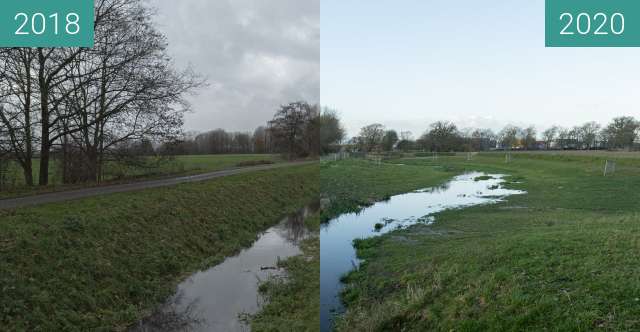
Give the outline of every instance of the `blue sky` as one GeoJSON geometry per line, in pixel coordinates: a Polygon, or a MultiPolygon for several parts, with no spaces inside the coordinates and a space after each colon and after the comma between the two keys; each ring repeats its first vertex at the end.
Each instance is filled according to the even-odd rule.
{"type": "Polygon", "coordinates": [[[455,121],[459,127],[487,127],[496,130],[507,124],[524,126],[535,125],[541,130],[553,124],[569,126],[590,121],[605,123],[620,115],[640,116],[640,48],[544,48],[544,0],[523,1],[489,0],[485,1],[435,0],[321,0],[321,103],[339,111],[351,136],[363,126],[376,121],[396,130],[411,130],[417,137],[435,120],[455,121]]]}

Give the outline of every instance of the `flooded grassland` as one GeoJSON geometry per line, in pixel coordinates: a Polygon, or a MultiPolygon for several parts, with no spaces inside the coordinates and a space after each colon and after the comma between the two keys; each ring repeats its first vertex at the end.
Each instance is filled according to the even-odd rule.
{"type": "Polygon", "coordinates": [[[511,195],[524,194],[522,191],[507,189],[502,186],[505,176],[500,174],[489,174],[472,172],[461,175],[443,185],[394,196],[385,201],[379,202],[356,213],[349,213],[338,216],[322,226],[320,238],[322,244],[321,249],[321,329],[328,332],[331,328],[332,317],[343,311],[340,295],[342,288],[341,278],[352,269],[356,269],[360,263],[353,245],[354,241],[373,237],[418,224],[429,225],[436,222],[435,214],[450,209],[460,209],[478,205],[496,203],[511,195]]]}

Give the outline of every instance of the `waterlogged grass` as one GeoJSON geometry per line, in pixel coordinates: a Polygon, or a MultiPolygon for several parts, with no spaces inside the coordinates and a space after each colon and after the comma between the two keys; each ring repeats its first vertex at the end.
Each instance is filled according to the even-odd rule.
{"type": "MultiPolygon", "coordinates": [[[[527,195],[511,196],[506,202],[495,205],[448,211],[438,214],[434,226],[419,225],[372,239],[357,242],[358,255],[365,261],[357,271],[350,273],[345,279],[348,285],[343,296],[348,311],[337,323],[337,331],[423,331],[427,330],[498,331],[542,330],[579,331],[598,329],[607,330],[640,330],[640,324],[640,217],[640,178],[633,167],[604,178],[599,160],[539,156],[529,158],[519,155],[509,163],[496,156],[479,156],[470,161],[457,157],[445,157],[434,163],[428,160],[404,159],[402,163],[416,167],[423,166],[422,172],[431,173],[435,165],[458,170],[478,170],[512,175],[507,186],[528,191],[527,195]]],[[[360,177],[354,168],[344,180],[360,177]]],[[[366,181],[370,173],[355,181],[366,181]]]]}
{"type": "Polygon", "coordinates": [[[454,169],[440,165],[422,164],[402,165],[390,163],[383,163],[379,166],[377,163],[360,160],[348,160],[338,162],[322,163],[320,172],[321,184],[321,198],[329,202],[321,214],[323,222],[345,212],[355,212],[378,201],[384,200],[394,195],[435,185],[442,183],[456,174],[454,169]]]}
{"type": "Polygon", "coordinates": [[[132,193],[125,193],[44,206],[0,211],[0,331],[102,331],[122,330],[150,312],[167,298],[182,279],[193,272],[214,265],[252,243],[258,234],[278,222],[282,216],[298,209],[317,197],[319,190],[317,164],[233,176],[200,183],[193,183],[132,193]]]}
{"type": "MultiPolygon", "coordinates": [[[[287,279],[273,279],[261,285],[260,290],[268,302],[261,312],[252,318],[251,331],[319,331],[319,312],[320,308],[319,285],[320,264],[319,259],[320,242],[319,237],[314,237],[304,241],[302,245],[303,255],[290,258],[280,263],[281,267],[287,270],[287,279]]],[[[319,214],[309,218],[308,225],[312,230],[318,231],[320,222],[319,214]]]]}

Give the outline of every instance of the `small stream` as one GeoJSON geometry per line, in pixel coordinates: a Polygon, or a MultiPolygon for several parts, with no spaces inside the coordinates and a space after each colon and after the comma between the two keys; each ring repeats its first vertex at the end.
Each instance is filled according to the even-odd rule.
{"type": "Polygon", "coordinates": [[[249,327],[241,319],[241,315],[257,313],[262,306],[263,302],[258,290],[260,282],[276,276],[283,276],[284,272],[277,269],[278,261],[302,254],[299,246],[302,240],[312,236],[305,226],[305,219],[319,210],[319,202],[308,206],[289,216],[262,234],[252,246],[211,269],[194,274],[178,286],[175,294],[151,316],[138,323],[130,331],[249,331],[249,327]]]}
{"type": "Polygon", "coordinates": [[[469,207],[484,204],[492,204],[500,202],[507,196],[527,193],[526,192],[504,188],[505,175],[479,173],[475,172],[458,176],[446,184],[440,187],[426,189],[391,197],[388,201],[376,203],[360,212],[341,215],[323,226],[320,233],[321,249],[321,271],[320,275],[321,293],[321,331],[330,331],[333,315],[344,310],[338,296],[342,287],[340,278],[359,264],[353,245],[353,240],[374,237],[399,228],[404,228],[419,223],[431,224],[435,221],[434,214],[450,209],[469,207]]]}

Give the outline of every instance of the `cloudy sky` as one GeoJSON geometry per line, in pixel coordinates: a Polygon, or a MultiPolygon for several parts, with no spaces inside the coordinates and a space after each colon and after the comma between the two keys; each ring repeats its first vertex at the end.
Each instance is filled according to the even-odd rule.
{"type": "Polygon", "coordinates": [[[617,115],[631,115],[640,118],[640,102],[637,97],[640,80],[640,48],[544,48],[544,0],[521,1],[505,0],[388,0],[366,1],[322,0],[321,77],[321,97],[323,105],[339,109],[351,136],[363,126],[377,121],[397,130],[411,130],[417,137],[432,122],[439,119],[454,121],[462,128],[474,126],[498,129],[508,123],[522,126],[535,125],[541,130],[552,124],[570,126],[588,121],[608,122],[617,115]]]}
{"type": "Polygon", "coordinates": [[[218,128],[243,131],[253,129],[271,119],[279,105],[293,101],[304,100],[315,103],[319,102],[320,28],[320,5],[318,0],[148,0],[158,11],[158,25],[168,38],[170,51],[179,67],[190,66],[208,79],[209,87],[201,90],[198,96],[191,98],[193,112],[186,117],[185,130],[203,131],[218,128]]]}

